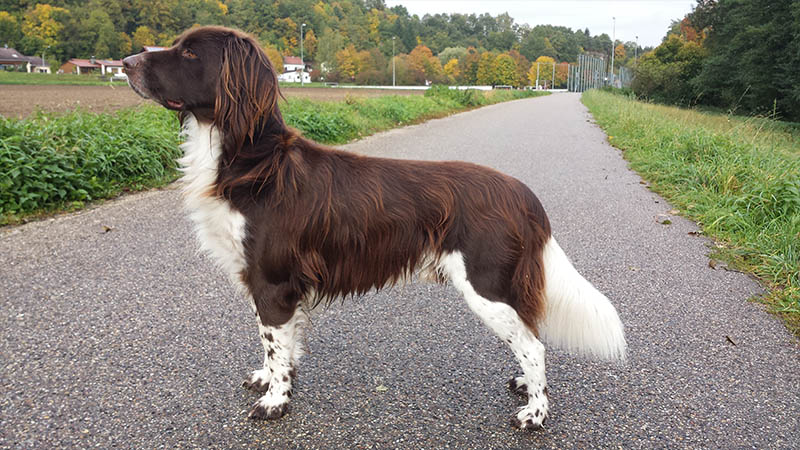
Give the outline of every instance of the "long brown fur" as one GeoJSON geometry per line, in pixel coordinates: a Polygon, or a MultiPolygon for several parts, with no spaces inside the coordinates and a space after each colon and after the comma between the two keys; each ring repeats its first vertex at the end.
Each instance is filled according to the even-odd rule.
{"type": "Polygon", "coordinates": [[[315,302],[359,294],[395,283],[422,265],[455,250],[463,253],[469,281],[482,297],[511,305],[533,332],[544,311],[542,249],[550,234],[549,220],[535,195],[521,182],[488,168],[462,162],[426,162],[366,157],[325,147],[304,138],[284,124],[278,105],[279,91],[274,68],[255,40],[241,32],[215,27],[187,31],[175,47],[190,46],[211,55],[221,47],[221,66],[213,98],[183,99],[197,105],[193,110],[200,120],[210,120],[224,135],[215,195],[225,199],[246,217],[248,226],[245,242],[247,269],[241,276],[254,298],[263,324],[278,325],[287,322],[298,302],[309,297],[315,302]],[[214,109],[208,118],[197,112],[206,104],[214,109]]]}

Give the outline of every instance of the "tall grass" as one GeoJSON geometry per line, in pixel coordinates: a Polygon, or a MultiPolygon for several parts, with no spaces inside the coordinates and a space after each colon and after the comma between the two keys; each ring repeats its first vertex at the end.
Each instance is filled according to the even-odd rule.
{"type": "Polygon", "coordinates": [[[40,112],[25,120],[0,118],[0,219],[0,224],[12,221],[20,214],[49,209],[81,207],[84,202],[115,195],[124,189],[134,189],[162,184],[175,178],[175,159],[179,156],[177,135],[178,121],[174,114],[160,107],[147,105],[140,108],[122,110],[114,114],[98,114],[76,111],[60,116],[40,112]]]}
{"type": "Polygon", "coordinates": [[[759,118],[742,118],[643,103],[617,95],[589,90],[582,98],[615,147],[621,149],[633,168],[686,216],[700,223],[704,233],[718,241],[722,247],[712,256],[728,261],[733,267],[754,273],[771,291],[764,299],[773,311],[783,317],[792,331],[800,337],[800,125],[759,118]]]}
{"type": "MultiPolygon", "coordinates": [[[[166,184],[176,178],[176,160],[179,156],[178,141],[179,124],[175,114],[155,105],[148,104],[134,109],[126,109],[113,113],[93,113],[78,111],[65,114],[38,113],[26,119],[12,119],[0,117],[0,225],[17,222],[27,216],[47,211],[78,208],[90,201],[113,196],[124,190],[133,190],[166,184]]],[[[475,106],[473,96],[480,99],[479,105],[542,94],[533,92],[524,93],[505,91],[492,94],[479,93],[471,94],[468,100],[448,93],[439,94],[435,92],[425,96],[386,96],[374,98],[349,98],[341,103],[294,99],[281,106],[284,117],[289,125],[300,130],[307,137],[327,144],[339,144],[386,129],[435,117],[439,117],[475,106]]]]}

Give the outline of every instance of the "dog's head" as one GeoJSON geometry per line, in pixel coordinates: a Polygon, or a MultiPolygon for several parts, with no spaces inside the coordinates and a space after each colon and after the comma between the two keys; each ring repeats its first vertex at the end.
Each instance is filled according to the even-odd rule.
{"type": "Polygon", "coordinates": [[[141,53],[127,57],[123,62],[130,86],[143,97],[152,99],[169,109],[193,113],[201,120],[210,120],[230,138],[237,151],[248,137],[252,140],[255,132],[264,127],[271,118],[276,118],[281,122],[277,104],[279,94],[276,74],[267,56],[253,38],[237,30],[220,27],[199,27],[188,30],[175,40],[174,45],[167,50],[141,53]]]}

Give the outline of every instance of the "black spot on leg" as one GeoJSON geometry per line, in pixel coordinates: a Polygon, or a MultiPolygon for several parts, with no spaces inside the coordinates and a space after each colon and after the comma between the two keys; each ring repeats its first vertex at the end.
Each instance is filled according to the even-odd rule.
{"type": "Polygon", "coordinates": [[[289,377],[293,379],[296,377],[296,368],[293,366],[292,366],[288,373],[289,377]]]}
{"type": "Polygon", "coordinates": [[[270,347],[267,352],[267,357],[271,359],[274,355],[275,352],[273,348],[270,347]]]}
{"type": "Polygon", "coordinates": [[[540,412],[538,408],[536,411],[535,409],[534,417],[538,417],[540,414],[540,412]]]}
{"type": "Polygon", "coordinates": [[[274,338],[272,334],[271,333],[267,333],[264,337],[270,342],[273,342],[274,340],[274,338]]]}
{"type": "Polygon", "coordinates": [[[284,382],[288,382],[289,381],[289,377],[286,375],[285,374],[282,378],[283,383],[284,382]]]}
{"type": "Polygon", "coordinates": [[[292,396],[292,390],[286,390],[288,391],[284,391],[283,396],[288,397],[286,398],[291,398],[292,396]]]}

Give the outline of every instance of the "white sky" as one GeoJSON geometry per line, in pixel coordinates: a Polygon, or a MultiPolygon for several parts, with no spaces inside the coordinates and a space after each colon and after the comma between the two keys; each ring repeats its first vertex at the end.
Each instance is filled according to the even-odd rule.
{"type": "Polygon", "coordinates": [[[547,24],[570,27],[574,30],[588,28],[593,36],[605,33],[612,37],[613,17],[616,17],[616,39],[624,41],[633,41],[638,34],[640,46],[657,46],[667,31],[672,20],[683,18],[697,2],[690,0],[620,0],[614,1],[592,0],[443,0],[386,0],[387,6],[391,7],[399,4],[405,6],[411,15],[416,14],[421,17],[425,14],[448,13],[476,14],[489,13],[493,16],[506,12],[519,24],[526,23],[530,25],[547,24]]]}

